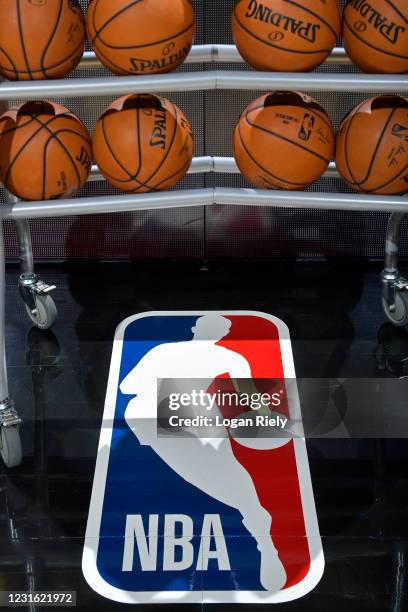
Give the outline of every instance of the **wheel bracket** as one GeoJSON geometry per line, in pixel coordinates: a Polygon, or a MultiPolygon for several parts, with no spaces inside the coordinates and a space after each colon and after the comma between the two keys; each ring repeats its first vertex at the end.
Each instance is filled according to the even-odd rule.
{"type": "Polygon", "coordinates": [[[33,314],[36,314],[37,310],[35,296],[38,295],[45,295],[56,289],[56,285],[50,285],[39,279],[36,274],[27,273],[21,275],[19,279],[19,288],[20,294],[24,302],[33,314]]]}
{"type": "Polygon", "coordinates": [[[399,291],[408,291],[408,280],[402,277],[399,277],[392,285],[393,287],[399,291]]]}
{"type": "Polygon", "coordinates": [[[0,427],[8,428],[22,423],[22,419],[18,415],[16,409],[15,411],[14,402],[11,400],[7,399],[0,403],[0,427]]]}

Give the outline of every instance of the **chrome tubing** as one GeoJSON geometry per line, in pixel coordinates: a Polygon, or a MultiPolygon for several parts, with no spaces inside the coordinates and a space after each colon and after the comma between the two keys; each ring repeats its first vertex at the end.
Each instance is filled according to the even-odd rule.
{"type": "Polygon", "coordinates": [[[29,99],[45,98],[50,99],[85,97],[114,96],[132,93],[185,92],[190,91],[225,90],[251,90],[274,91],[274,90],[335,92],[380,92],[403,93],[408,90],[406,75],[397,75],[310,73],[283,73],[215,70],[206,72],[174,73],[160,75],[93,78],[79,78],[43,81],[17,82],[3,81],[0,85],[0,100],[29,99]]]}
{"type": "Polygon", "coordinates": [[[0,412],[7,409],[9,401],[8,400],[9,395],[5,344],[5,285],[6,281],[5,274],[5,260],[4,237],[4,224],[1,218],[0,220],[0,412]]]}
{"type": "MultiPolygon", "coordinates": [[[[245,63],[245,62],[235,45],[214,44],[208,45],[194,45],[186,59],[184,64],[217,63],[245,63]]],[[[351,60],[347,55],[345,49],[341,47],[335,47],[324,63],[329,64],[351,65],[351,60]]],[[[80,69],[99,68],[103,66],[93,51],[85,52],[78,67],[80,69]]]]}
{"type": "Polygon", "coordinates": [[[154,193],[67,199],[39,202],[28,202],[22,201],[4,206],[2,210],[4,217],[9,219],[40,218],[147,210],[160,210],[173,208],[206,206],[216,204],[288,208],[292,209],[301,208],[328,210],[397,212],[403,214],[408,214],[408,200],[401,197],[363,195],[357,194],[341,194],[318,192],[304,192],[222,188],[196,189],[154,193]]]}

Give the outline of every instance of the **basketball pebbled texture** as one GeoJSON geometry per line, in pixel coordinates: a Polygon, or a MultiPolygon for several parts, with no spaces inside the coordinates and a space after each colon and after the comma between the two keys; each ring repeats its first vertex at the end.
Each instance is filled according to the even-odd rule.
{"type": "Polygon", "coordinates": [[[62,78],[71,72],[78,64],[83,54],[86,34],[85,21],[80,7],[76,0],[0,0],[0,75],[9,80],[34,80],[62,78]]]}
{"type": "Polygon", "coordinates": [[[87,29],[94,51],[101,62],[113,72],[119,75],[136,74],[154,74],[174,71],[185,59],[190,51],[195,33],[195,13],[191,0],[90,0],[87,16],[87,29]]]}
{"type": "Polygon", "coordinates": [[[263,71],[308,71],[320,65],[331,52],[341,31],[341,16],[338,0],[237,0],[232,17],[232,28],[234,40],[241,55],[255,69],[263,71]]]}
{"type": "Polygon", "coordinates": [[[334,131],[329,118],[324,110],[313,98],[298,92],[276,92],[262,96],[250,104],[241,115],[234,132],[234,155],[238,166],[243,175],[256,187],[262,189],[276,189],[301,190],[320,178],[327,168],[333,157],[334,149],[334,131]]]}
{"type": "Polygon", "coordinates": [[[93,138],[93,147],[95,159],[100,171],[112,185],[124,191],[141,193],[169,189],[178,183],[186,174],[191,164],[194,149],[193,138],[189,122],[180,109],[169,100],[149,94],[135,95],[120,97],[109,107],[97,122],[93,138]]]}
{"type": "Polygon", "coordinates": [[[35,101],[26,103],[9,110],[0,117],[0,177],[4,187],[23,200],[46,200],[73,196],[86,181],[91,167],[92,155],[90,137],[85,127],[77,117],[65,107],[55,103],[35,101]]]}
{"type": "Polygon", "coordinates": [[[395,195],[408,193],[408,99],[396,96],[380,96],[365,101],[358,106],[343,120],[336,137],[336,159],[337,167],[344,180],[357,191],[374,194],[387,195],[395,195]]]}
{"type": "Polygon", "coordinates": [[[408,0],[351,0],[345,8],[343,16],[343,36],[345,48],[350,58],[361,70],[371,73],[408,73],[408,0]]]}

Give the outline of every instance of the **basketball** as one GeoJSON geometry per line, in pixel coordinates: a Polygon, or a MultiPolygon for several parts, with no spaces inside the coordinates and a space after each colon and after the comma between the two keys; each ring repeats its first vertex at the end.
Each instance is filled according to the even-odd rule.
{"type": "Polygon", "coordinates": [[[320,2],[313,0],[300,0],[296,3],[289,0],[237,0],[232,17],[232,29],[235,42],[242,57],[254,68],[261,71],[271,71],[296,72],[312,70],[321,64],[331,52],[341,31],[341,15],[338,0],[327,0],[320,2]]]}
{"type": "Polygon", "coordinates": [[[338,170],[345,181],[357,191],[374,194],[391,195],[403,194],[408,192],[408,99],[396,96],[382,96],[367,100],[355,108],[344,120],[339,129],[336,140],[336,162],[338,170]]]}
{"type": "Polygon", "coordinates": [[[130,2],[126,0],[90,0],[87,16],[87,30],[94,50],[101,63],[118,75],[135,75],[165,73],[175,70],[185,59],[190,51],[195,33],[195,13],[191,0],[139,0],[139,2],[130,2]]]}
{"type": "Polygon", "coordinates": [[[249,105],[240,118],[234,132],[234,155],[241,173],[256,187],[262,189],[275,189],[302,190],[322,176],[333,157],[335,136],[331,122],[325,111],[313,98],[297,92],[276,92],[260,97],[249,105]]]}
{"type": "Polygon", "coordinates": [[[63,78],[76,68],[83,54],[86,34],[84,18],[79,3],[75,0],[64,0],[47,2],[47,0],[21,0],[15,3],[8,0],[0,0],[0,75],[9,80],[33,80],[63,78]]]}
{"type": "Polygon", "coordinates": [[[100,171],[110,184],[124,191],[141,193],[168,189],[174,186],[186,175],[192,160],[194,144],[189,121],[178,107],[168,100],[157,96],[146,94],[137,94],[118,98],[105,112],[96,124],[93,140],[93,147],[95,159],[100,171]]]}
{"type": "Polygon", "coordinates": [[[345,8],[343,19],[343,32],[344,46],[350,58],[362,71],[370,73],[408,73],[408,0],[351,0],[345,8]]]}
{"type": "Polygon", "coordinates": [[[92,158],[90,137],[86,128],[76,116],[65,107],[55,103],[39,102],[29,102],[6,111],[0,118],[0,178],[5,188],[20,198],[26,200],[46,200],[72,196],[86,182],[90,169],[92,158]]]}

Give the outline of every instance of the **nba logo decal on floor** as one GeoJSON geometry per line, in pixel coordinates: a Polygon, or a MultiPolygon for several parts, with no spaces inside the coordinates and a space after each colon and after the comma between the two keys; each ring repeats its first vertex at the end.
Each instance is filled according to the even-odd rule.
{"type": "Polygon", "coordinates": [[[300,436],[237,436],[236,431],[255,431],[238,427],[250,416],[275,431],[301,419],[289,333],[285,323],[270,315],[251,311],[219,312],[150,312],[131,317],[119,325],[115,337],[83,556],[83,574],[92,588],[105,597],[124,603],[277,603],[298,599],[313,589],[322,577],[324,563],[304,437],[300,436]],[[243,403],[243,399],[264,398],[268,406],[243,403]],[[267,394],[268,380],[280,381],[273,394],[267,394]],[[226,410],[225,398],[235,398],[226,410]],[[290,380],[292,392],[286,391],[290,380]]]}

